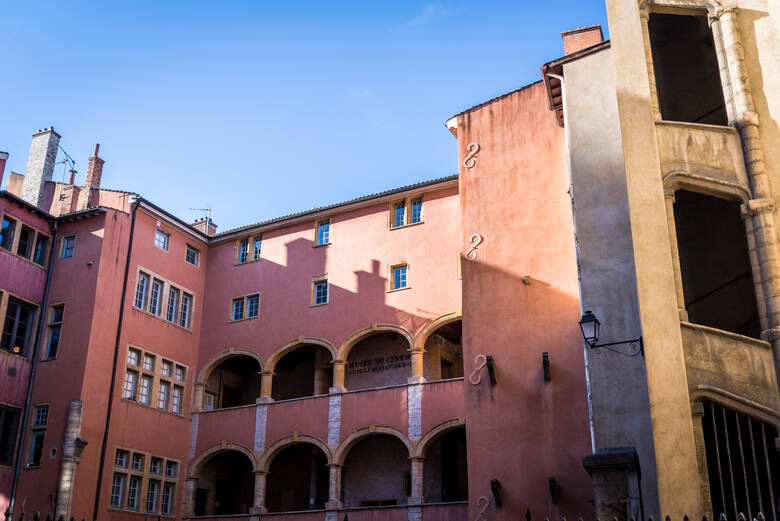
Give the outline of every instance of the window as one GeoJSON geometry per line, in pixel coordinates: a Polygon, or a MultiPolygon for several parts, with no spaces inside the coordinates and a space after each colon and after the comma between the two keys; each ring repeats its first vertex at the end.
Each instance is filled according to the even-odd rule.
{"type": "Polygon", "coordinates": [[[129,482],[128,490],[127,499],[126,505],[128,510],[138,510],[139,491],[141,484],[141,478],[137,476],[131,476],[129,482]]]}
{"type": "Polygon", "coordinates": [[[180,365],[176,365],[175,375],[175,379],[180,382],[184,382],[185,378],[185,373],[186,371],[184,367],[180,365]]]}
{"type": "Polygon", "coordinates": [[[149,472],[152,474],[159,475],[161,472],[161,466],[162,462],[161,458],[156,457],[152,457],[150,463],[150,468],[149,472]]]}
{"type": "Polygon", "coordinates": [[[35,313],[35,307],[13,297],[9,297],[6,310],[5,321],[0,342],[0,349],[16,354],[22,355],[26,355],[29,340],[32,334],[32,329],[35,313]]]}
{"type": "Polygon", "coordinates": [[[413,224],[417,224],[422,222],[422,196],[416,196],[418,197],[408,198],[402,200],[396,201],[391,204],[391,228],[397,228],[413,224]]]}
{"type": "Polygon", "coordinates": [[[123,390],[123,398],[130,400],[135,400],[136,387],[137,383],[138,374],[134,371],[126,371],[125,378],[123,390]]]}
{"type": "Polygon", "coordinates": [[[124,492],[125,483],[126,475],[118,473],[114,473],[112,484],[111,495],[110,503],[112,507],[121,507],[122,503],[122,499],[124,492]]]}
{"type": "Polygon", "coordinates": [[[32,432],[32,433],[27,465],[29,467],[38,466],[40,465],[43,453],[45,436],[45,429],[39,429],[32,432]]]}
{"type": "Polygon", "coordinates": [[[191,322],[191,314],[192,296],[184,292],[183,294],[181,305],[180,326],[190,330],[191,322]]]}
{"type": "Polygon", "coordinates": [[[140,351],[136,350],[137,349],[130,348],[128,351],[128,356],[127,363],[130,365],[137,366],[139,365],[140,357],[140,351]]]}
{"type": "Polygon", "coordinates": [[[149,405],[151,400],[150,393],[151,393],[152,379],[149,375],[142,375],[141,377],[138,395],[138,402],[145,405],[149,405]]]}
{"type": "Polygon", "coordinates": [[[169,245],[169,239],[170,235],[162,230],[157,228],[155,236],[155,246],[165,251],[168,251],[169,245]]]}
{"type": "Polygon", "coordinates": [[[115,461],[114,466],[122,468],[126,468],[128,464],[129,452],[125,450],[117,449],[115,455],[115,461]]]}
{"type": "Polygon", "coordinates": [[[158,497],[160,485],[160,482],[156,480],[149,480],[148,488],[147,493],[147,498],[146,511],[149,513],[155,513],[157,510],[158,497]]]}
{"type": "Polygon", "coordinates": [[[251,295],[251,296],[247,297],[247,318],[253,318],[258,316],[259,310],[259,294],[251,295]]]}
{"type": "Polygon", "coordinates": [[[183,391],[183,387],[179,386],[174,386],[173,391],[171,405],[171,412],[178,414],[180,414],[181,410],[183,391]]]}
{"type": "Polygon", "coordinates": [[[233,299],[232,306],[232,320],[240,320],[244,318],[243,313],[244,315],[244,298],[233,299]]]}
{"type": "Polygon", "coordinates": [[[199,266],[199,254],[200,254],[199,250],[187,244],[186,249],[185,261],[195,266],[199,266]]]}
{"type": "Polygon", "coordinates": [[[175,478],[177,473],[177,463],[169,460],[170,461],[166,461],[165,472],[165,476],[168,477],[175,478]]]}
{"type": "Polygon", "coordinates": [[[408,265],[404,264],[393,266],[391,268],[392,279],[391,280],[391,289],[394,290],[400,289],[407,288],[407,275],[408,265]]]}
{"type": "Polygon", "coordinates": [[[155,363],[155,356],[153,355],[148,354],[144,354],[143,359],[143,364],[142,366],[144,370],[149,371],[154,371],[155,363]]]}
{"type": "Polygon", "coordinates": [[[34,412],[33,427],[46,427],[48,420],[48,414],[49,410],[48,406],[36,406],[34,412]]]}
{"type": "Polygon", "coordinates": [[[253,238],[253,260],[255,260],[259,259],[261,255],[262,239],[262,235],[260,235],[253,238]]]}
{"type": "Polygon", "coordinates": [[[51,309],[47,347],[45,355],[45,359],[51,359],[56,358],[58,351],[64,309],[64,305],[54,305],[51,309]]]}
{"type": "Polygon", "coordinates": [[[175,322],[178,314],[179,298],[179,290],[170,286],[168,297],[168,304],[167,308],[166,319],[170,322],[175,322]]]}
{"type": "Polygon", "coordinates": [[[159,316],[160,312],[160,304],[162,297],[163,286],[163,282],[159,280],[154,279],[152,283],[149,305],[149,312],[155,315],[159,316]]]}
{"type": "Polygon", "coordinates": [[[7,216],[4,216],[2,222],[2,227],[0,230],[0,247],[1,247],[9,251],[11,251],[13,245],[16,225],[16,221],[7,216]]]}
{"type": "Polygon", "coordinates": [[[45,264],[48,247],[49,238],[41,233],[38,233],[35,244],[33,259],[34,262],[42,266],[45,264]]]}
{"type": "Polygon", "coordinates": [[[161,376],[166,377],[170,377],[171,375],[172,365],[171,361],[163,360],[161,367],[161,376]]]}
{"type": "Polygon", "coordinates": [[[75,245],[75,235],[71,235],[63,238],[62,243],[62,250],[61,257],[62,259],[74,257],[73,256],[75,245]]]}
{"type": "Polygon", "coordinates": [[[9,466],[13,465],[16,446],[18,429],[20,418],[20,410],[18,409],[0,406],[0,465],[9,466]]]}
{"type": "Polygon", "coordinates": [[[18,255],[26,259],[29,259],[32,247],[33,239],[35,233],[32,229],[28,227],[23,225],[21,228],[17,249],[17,255],[18,255]]]}
{"type": "Polygon", "coordinates": [[[160,382],[158,393],[157,408],[164,410],[167,410],[168,406],[168,400],[170,385],[168,382],[160,382]]]}
{"type": "Polygon", "coordinates": [[[328,284],[327,280],[320,280],[314,282],[314,295],[313,304],[317,305],[328,304],[328,284]]]}
{"type": "Polygon", "coordinates": [[[138,471],[143,471],[144,455],[138,453],[134,453],[132,457],[132,464],[131,469],[138,471]]]}
{"type": "Polygon", "coordinates": [[[239,251],[238,262],[243,263],[247,262],[248,255],[248,251],[249,239],[242,239],[239,244],[239,251]]]}
{"type": "Polygon", "coordinates": [[[174,484],[166,482],[163,486],[163,489],[161,501],[161,513],[167,515],[172,515],[172,503],[174,492],[174,484]]]}
{"type": "Polygon", "coordinates": [[[137,283],[135,301],[135,307],[142,309],[146,309],[146,300],[147,290],[149,282],[149,275],[142,272],[139,272],[137,283]]]}
{"type": "Polygon", "coordinates": [[[319,245],[330,244],[329,232],[330,224],[330,219],[326,219],[317,222],[316,227],[316,237],[315,244],[319,245]]]}

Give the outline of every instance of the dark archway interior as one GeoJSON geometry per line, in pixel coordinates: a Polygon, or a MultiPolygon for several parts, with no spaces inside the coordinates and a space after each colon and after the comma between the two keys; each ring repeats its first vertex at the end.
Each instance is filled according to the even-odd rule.
{"type": "Polygon", "coordinates": [[[324,509],[328,497],[329,475],[327,464],[327,458],[320,448],[308,443],[302,443],[285,448],[272,461],[267,478],[267,487],[266,506],[270,512],[281,512],[324,509]]]}
{"type": "Polygon", "coordinates": [[[675,195],[674,211],[685,303],[690,322],[720,329],[756,338],[760,337],[760,327],[745,229],[738,205],[722,199],[684,190],[678,190],[675,195]]]}
{"type": "Polygon", "coordinates": [[[345,507],[365,507],[398,505],[405,504],[411,492],[411,469],[408,449],[398,438],[383,434],[377,434],[358,441],[348,453],[342,473],[342,494],[345,507]]]}
{"type": "Polygon", "coordinates": [[[424,485],[424,496],[426,502],[445,502],[468,501],[468,481],[466,437],[465,427],[460,427],[446,432],[433,441],[426,450],[425,456],[423,477],[424,485]]]}
{"type": "Polygon", "coordinates": [[[200,472],[196,490],[195,515],[220,515],[247,514],[253,504],[254,482],[253,466],[245,455],[236,451],[226,451],[216,455],[209,460],[200,472]]]}
{"type": "Polygon", "coordinates": [[[226,408],[254,404],[260,392],[260,365],[253,357],[239,355],[230,358],[219,364],[212,372],[207,381],[204,399],[204,407],[209,402],[213,403],[212,408],[226,408]]]}
{"type": "Polygon", "coordinates": [[[711,30],[706,16],[675,15],[654,13],[649,17],[649,30],[660,110],[664,120],[723,125],[727,125],[727,116],[716,51],[711,30]]]}
{"type": "Polygon", "coordinates": [[[424,356],[425,364],[424,375],[427,380],[436,380],[463,377],[462,336],[462,321],[458,320],[440,327],[426,339],[424,356]]]}
{"type": "Polygon", "coordinates": [[[303,344],[282,357],[276,365],[272,389],[272,399],[280,400],[327,394],[332,381],[331,354],[327,349],[319,345],[303,344]]]}
{"type": "Polygon", "coordinates": [[[348,354],[345,381],[346,389],[355,390],[403,384],[407,383],[411,373],[411,356],[409,352],[411,346],[403,335],[393,332],[379,332],[366,337],[352,347],[348,354]]]}

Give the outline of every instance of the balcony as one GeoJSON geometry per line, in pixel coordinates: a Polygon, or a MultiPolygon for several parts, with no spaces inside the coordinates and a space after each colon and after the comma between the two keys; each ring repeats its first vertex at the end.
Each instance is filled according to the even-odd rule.
{"type": "Polygon", "coordinates": [[[706,188],[721,193],[726,192],[742,199],[749,198],[750,191],[743,156],[740,138],[736,129],[726,126],[667,121],[657,121],[656,130],[662,175],[667,186],[670,182],[675,189],[695,187],[706,188]]]}
{"type": "Polygon", "coordinates": [[[728,398],[729,395],[753,402],[761,406],[777,410],[779,405],[774,361],[770,344],[763,341],[705,326],[683,322],[681,328],[689,392],[694,393],[711,392],[728,398]]]}
{"type": "MultiPolygon", "coordinates": [[[[343,519],[345,515],[352,521],[408,521],[408,506],[391,506],[389,507],[381,507],[346,509],[340,511],[336,519],[343,519]]],[[[468,513],[468,502],[458,502],[456,503],[441,503],[422,505],[422,521],[466,521],[468,513]]],[[[321,511],[289,512],[267,513],[262,515],[262,519],[285,521],[324,521],[327,513],[321,511]]],[[[195,516],[191,518],[200,521],[249,521],[251,516],[247,514],[241,515],[205,516],[195,516]]]]}

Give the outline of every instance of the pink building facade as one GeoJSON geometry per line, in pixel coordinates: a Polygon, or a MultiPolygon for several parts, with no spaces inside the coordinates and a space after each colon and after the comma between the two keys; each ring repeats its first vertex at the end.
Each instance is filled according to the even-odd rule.
{"type": "Polygon", "coordinates": [[[517,519],[529,512],[535,517],[583,515],[592,512],[590,479],[580,463],[590,448],[575,255],[563,132],[550,112],[541,81],[460,113],[446,123],[458,141],[460,172],[454,175],[220,233],[210,219],[188,224],[136,194],[100,188],[104,162],[94,150],[84,186],[52,182],[49,167],[59,137],[52,128],[35,133],[26,175],[10,173],[0,203],[3,214],[49,238],[42,264],[21,257],[17,244],[0,250],[2,307],[12,298],[29,302],[35,332],[24,352],[0,351],[2,410],[20,417],[3,430],[13,447],[11,461],[0,467],[0,507],[5,508],[14,490],[15,506],[79,518],[132,520],[150,516],[175,518],[319,521],[517,519]],[[4,378],[13,365],[16,381],[4,378]]]}

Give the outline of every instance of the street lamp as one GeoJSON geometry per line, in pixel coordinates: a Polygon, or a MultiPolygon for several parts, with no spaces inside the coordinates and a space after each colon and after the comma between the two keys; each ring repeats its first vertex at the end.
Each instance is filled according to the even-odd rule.
{"type": "Polygon", "coordinates": [[[587,310],[582,316],[579,322],[583,338],[589,348],[594,349],[596,353],[600,353],[602,349],[606,349],[622,355],[632,357],[640,354],[644,356],[643,340],[642,335],[635,339],[621,341],[602,344],[598,344],[601,323],[591,311],[587,310]],[[627,345],[629,352],[623,352],[613,346],[627,345]]]}

